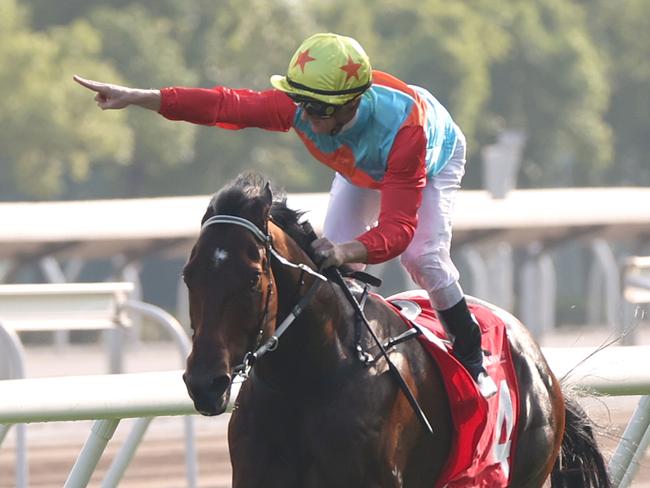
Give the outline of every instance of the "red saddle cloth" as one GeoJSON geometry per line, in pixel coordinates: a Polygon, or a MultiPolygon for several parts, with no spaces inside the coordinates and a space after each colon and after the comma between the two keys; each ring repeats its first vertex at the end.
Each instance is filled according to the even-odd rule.
{"type": "Polygon", "coordinates": [[[505,323],[485,306],[473,304],[468,305],[479,323],[482,333],[482,348],[490,354],[486,356],[484,366],[498,387],[498,393],[488,400],[481,396],[475,383],[468,373],[450,353],[450,345],[446,340],[446,333],[431,306],[426,292],[417,289],[389,297],[386,301],[407,300],[417,303],[422,311],[414,321],[427,330],[419,338],[441,369],[449,400],[452,418],[456,434],[452,439],[450,456],[434,488],[474,488],[478,487],[493,488],[507,487],[514,455],[519,409],[517,381],[508,344],[505,323]]]}

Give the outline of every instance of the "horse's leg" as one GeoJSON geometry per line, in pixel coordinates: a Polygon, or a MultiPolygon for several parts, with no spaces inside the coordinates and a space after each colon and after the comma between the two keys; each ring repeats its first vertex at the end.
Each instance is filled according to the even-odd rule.
{"type": "Polygon", "coordinates": [[[242,386],[236,403],[244,405],[234,409],[230,421],[228,431],[229,450],[233,474],[232,488],[302,488],[298,481],[298,462],[295,457],[295,449],[291,450],[292,442],[290,432],[283,432],[282,425],[286,424],[283,409],[277,403],[265,398],[258,398],[251,394],[251,379],[242,386]],[[266,408],[258,408],[262,401],[266,408]]]}
{"type": "Polygon", "coordinates": [[[548,366],[538,346],[523,325],[513,317],[507,315],[508,333],[512,355],[519,385],[519,400],[520,414],[511,485],[523,488],[538,488],[543,486],[552,469],[561,445],[564,428],[564,404],[560,385],[548,366]]]}
{"type": "Polygon", "coordinates": [[[368,371],[366,379],[356,378],[329,399],[328,405],[314,405],[301,429],[306,435],[302,452],[312,462],[303,462],[303,488],[359,488],[430,488],[446,463],[451,439],[449,406],[444,392],[441,375],[424,350],[416,341],[408,347],[401,346],[400,351],[391,353],[390,357],[431,421],[434,432],[433,437],[425,431],[408,401],[381,359],[375,372],[368,371]]]}
{"type": "Polygon", "coordinates": [[[414,342],[403,348],[404,358],[400,363],[403,377],[417,398],[433,429],[433,435],[429,434],[419,421],[404,394],[400,390],[395,400],[386,428],[388,440],[384,445],[388,446],[388,466],[392,466],[390,473],[386,473],[388,479],[392,484],[387,483],[382,486],[417,488],[431,488],[433,480],[437,479],[445,466],[451,445],[452,429],[451,415],[443,381],[439,368],[420,344],[414,342]]]}

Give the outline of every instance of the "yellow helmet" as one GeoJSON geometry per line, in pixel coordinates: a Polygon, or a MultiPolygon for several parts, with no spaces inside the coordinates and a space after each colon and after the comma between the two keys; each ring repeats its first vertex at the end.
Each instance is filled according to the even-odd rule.
{"type": "Polygon", "coordinates": [[[355,98],[362,93],[372,84],[372,70],[368,56],[358,42],[352,38],[330,33],[319,33],[310,37],[303,42],[293,56],[289,64],[286,76],[273,75],[270,80],[273,87],[286,93],[294,98],[305,98],[318,100],[332,105],[342,105],[355,98]]]}

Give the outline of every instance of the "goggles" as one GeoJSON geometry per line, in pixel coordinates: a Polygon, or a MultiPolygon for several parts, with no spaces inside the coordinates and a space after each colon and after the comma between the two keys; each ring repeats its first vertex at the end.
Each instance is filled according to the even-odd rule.
{"type": "Polygon", "coordinates": [[[287,93],[292,100],[307,112],[308,116],[324,119],[331,118],[339,108],[341,105],[335,105],[299,95],[287,93]]]}

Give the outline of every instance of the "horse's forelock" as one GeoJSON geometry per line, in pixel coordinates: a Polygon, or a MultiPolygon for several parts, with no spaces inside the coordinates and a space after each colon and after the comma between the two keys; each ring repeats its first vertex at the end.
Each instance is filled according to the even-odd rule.
{"type": "Polygon", "coordinates": [[[239,215],[249,207],[252,201],[262,196],[267,182],[261,175],[253,172],[247,172],[241,174],[233,181],[227,185],[214,195],[211,200],[208,209],[213,215],[221,214],[232,215],[239,215]]]}
{"type": "MultiPolygon", "coordinates": [[[[235,180],[222,189],[212,197],[203,221],[212,216],[221,214],[242,216],[247,212],[257,199],[263,197],[267,181],[257,173],[248,172],[242,174],[235,180]]],[[[310,238],[303,228],[300,221],[305,212],[294,210],[288,207],[286,201],[286,195],[282,190],[273,193],[273,200],[270,213],[273,222],[285,232],[304,250],[309,251],[310,238]]]]}

